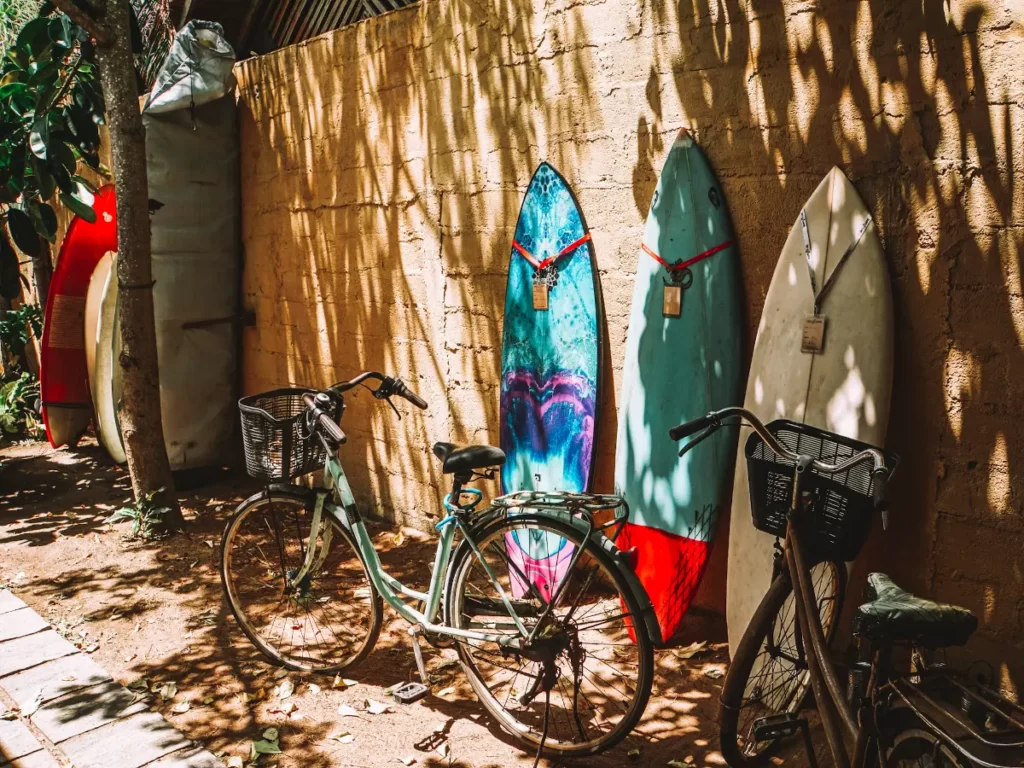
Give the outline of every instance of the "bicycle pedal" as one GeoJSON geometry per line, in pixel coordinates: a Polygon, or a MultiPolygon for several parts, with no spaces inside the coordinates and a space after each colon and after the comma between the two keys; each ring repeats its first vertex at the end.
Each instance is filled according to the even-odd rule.
{"type": "Polygon", "coordinates": [[[429,688],[425,685],[421,683],[409,682],[396,689],[392,694],[395,700],[401,704],[410,704],[423,698],[429,693],[429,688]]]}
{"type": "Polygon", "coordinates": [[[784,713],[761,718],[755,721],[753,728],[754,741],[770,741],[781,738],[786,738],[794,736],[807,727],[807,721],[793,713],[784,713]]]}

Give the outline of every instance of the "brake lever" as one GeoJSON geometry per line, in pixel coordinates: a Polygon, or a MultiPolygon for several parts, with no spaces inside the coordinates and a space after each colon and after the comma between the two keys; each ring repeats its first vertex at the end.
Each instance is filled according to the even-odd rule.
{"type": "Polygon", "coordinates": [[[713,434],[717,430],[720,425],[713,424],[705,429],[695,438],[682,447],[677,456],[682,457],[693,448],[713,434]]]}
{"type": "Polygon", "coordinates": [[[400,412],[397,408],[393,403],[389,395],[379,399],[385,400],[392,409],[399,420],[403,420],[400,412]]]}

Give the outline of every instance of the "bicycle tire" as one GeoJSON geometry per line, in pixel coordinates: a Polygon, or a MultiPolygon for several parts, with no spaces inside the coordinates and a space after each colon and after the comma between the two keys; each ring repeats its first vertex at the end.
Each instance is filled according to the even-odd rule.
{"type": "MultiPolygon", "coordinates": [[[[570,524],[537,513],[522,513],[509,517],[485,522],[471,530],[470,535],[482,551],[491,542],[506,543],[506,535],[514,529],[531,525],[542,526],[546,532],[557,534],[583,550],[577,564],[594,562],[602,571],[606,586],[608,579],[622,603],[616,603],[612,597],[606,602],[624,613],[634,629],[630,641],[621,645],[635,644],[637,661],[635,677],[630,677],[629,682],[635,685],[635,691],[620,720],[598,740],[581,743],[564,743],[543,738],[513,715],[497,699],[484,679],[465,640],[456,643],[462,666],[479,700],[502,728],[534,749],[543,745],[542,756],[560,758],[593,756],[619,743],[632,731],[643,715],[651,692],[654,670],[653,645],[641,617],[641,603],[622,574],[614,557],[591,538],[584,541],[583,533],[570,524]]],[[[472,548],[464,541],[453,556],[445,595],[445,619],[450,626],[463,628],[466,582],[472,564],[478,561],[472,548]]],[[[579,714],[573,709],[580,735],[587,729],[579,723],[579,714]]],[[[571,584],[572,574],[566,574],[559,583],[571,584]]],[[[612,662],[618,658],[613,647],[610,652],[612,662]]],[[[514,684],[518,678],[513,678],[509,693],[515,693],[514,684]]],[[[565,720],[571,731],[573,726],[566,713],[565,720]]],[[[559,696],[566,699],[566,689],[562,688],[559,696]]],[[[580,633],[592,628],[588,621],[580,633]]],[[[600,662],[610,667],[607,660],[597,657],[600,662]]],[[[587,706],[593,703],[583,694],[587,706]]],[[[600,724],[600,715],[593,721],[600,724]]]]}
{"type": "MultiPolygon", "coordinates": [[[[946,743],[923,724],[919,718],[907,708],[897,707],[885,711],[882,717],[882,729],[887,733],[886,768],[908,768],[925,765],[931,768],[973,768],[971,762],[948,747],[946,743]]],[[[877,750],[868,754],[866,764],[872,768],[877,768],[878,764],[877,750]]]]}
{"type": "MultiPolygon", "coordinates": [[[[774,580],[758,607],[740,641],[724,680],[719,709],[720,750],[727,764],[733,768],[750,768],[767,765],[781,743],[779,739],[752,745],[742,734],[748,730],[748,723],[739,723],[745,707],[749,705],[748,686],[755,663],[760,658],[775,624],[793,593],[788,571],[783,571],[774,580]],[[741,749],[741,740],[746,749],[741,749]]],[[[791,692],[785,693],[777,700],[785,706],[767,706],[760,716],[799,711],[811,695],[809,675],[806,671],[798,672],[799,664],[791,664],[794,670],[789,673],[798,682],[791,692]]],[[[826,640],[830,644],[837,630],[846,588],[847,572],[845,563],[830,561],[816,565],[828,567],[834,577],[830,583],[834,586],[831,610],[831,621],[824,627],[826,640]]],[[[790,600],[791,609],[782,623],[796,631],[795,601],[790,600]]],[[[783,652],[776,654],[769,648],[773,661],[792,662],[783,652]]],[[[779,627],[772,636],[788,636],[788,630],[779,627]]],[[[816,590],[821,611],[823,595],[816,590]]],[[[757,692],[757,699],[765,695],[757,692]]]]}
{"type": "MultiPolygon", "coordinates": [[[[252,520],[253,514],[271,505],[287,507],[307,521],[306,536],[315,498],[313,494],[282,489],[257,493],[242,503],[226,525],[222,540],[221,555],[221,579],[226,599],[240,628],[261,653],[275,663],[296,671],[335,673],[359,663],[371,652],[379,636],[383,618],[383,606],[381,598],[370,582],[366,566],[350,533],[332,519],[328,518],[332,533],[330,550],[324,565],[332,564],[347,577],[342,583],[349,583],[361,568],[364,583],[352,589],[353,596],[359,591],[359,605],[350,609],[343,605],[338,609],[350,615],[368,618],[367,626],[351,636],[362,638],[351,653],[323,658],[322,662],[284,653],[273,645],[257,628],[252,614],[241,603],[238,585],[241,564],[234,568],[236,557],[240,560],[252,551],[252,547],[235,552],[235,545],[246,522],[252,520]],[[342,559],[334,562],[336,552],[342,559]]],[[[269,585],[280,579],[278,603],[290,607],[289,599],[304,611],[305,617],[284,620],[302,621],[302,640],[304,644],[307,622],[317,623],[310,610],[284,588],[288,574],[274,574],[273,582],[269,582],[274,563],[269,562],[270,556],[258,549],[264,560],[262,566],[266,571],[260,591],[270,595],[275,588],[269,585]]],[[[302,588],[304,600],[318,610],[318,605],[328,604],[343,592],[339,589],[331,589],[332,597],[312,598],[314,578],[302,588]]],[[[296,570],[302,558],[285,559],[278,525],[278,552],[281,569],[289,564],[296,570]]],[[[303,535],[300,520],[296,526],[299,533],[295,541],[301,541],[303,535]]],[[[323,637],[322,630],[316,629],[312,635],[323,637]]],[[[333,637],[338,637],[338,629],[331,627],[333,637]]],[[[272,631],[277,621],[276,617],[270,627],[272,631]]]]}

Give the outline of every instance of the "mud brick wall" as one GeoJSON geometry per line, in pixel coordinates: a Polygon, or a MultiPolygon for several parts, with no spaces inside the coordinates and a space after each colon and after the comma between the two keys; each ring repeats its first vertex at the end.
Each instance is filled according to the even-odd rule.
{"type": "MultiPolygon", "coordinates": [[[[596,487],[610,489],[623,347],[638,244],[657,176],[673,138],[682,125],[695,133],[721,178],[741,248],[750,347],[778,254],[803,201],[834,163],[847,171],[879,222],[895,290],[897,368],[889,447],[901,454],[891,531],[872,540],[865,565],[886,569],[909,588],[972,607],[983,621],[971,653],[1016,659],[999,671],[1004,685],[1013,690],[1024,671],[1024,434],[1024,290],[1020,269],[1024,247],[1024,13],[1019,0],[691,1],[427,0],[420,4],[240,65],[246,304],[256,311],[258,326],[244,333],[244,388],[250,393],[291,382],[323,386],[369,367],[403,375],[432,405],[425,415],[406,407],[402,422],[363,394],[353,398],[346,420],[348,465],[359,499],[383,517],[425,527],[446,488],[429,448],[433,440],[496,441],[501,320],[506,264],[520,199],[538,161],[549,160],[573,183],[592,230],[607,311],[606,371],[596,487]]],[[[724,605],[724,545],[700,598],[707,608],[724,605]]],[[[854,578],[850,599],[859,598],[863,579],[854,578]]]]}

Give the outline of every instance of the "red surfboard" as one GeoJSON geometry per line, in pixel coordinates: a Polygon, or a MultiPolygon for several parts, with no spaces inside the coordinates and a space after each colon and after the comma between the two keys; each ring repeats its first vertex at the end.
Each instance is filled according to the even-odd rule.
{"type": "Polygon", "coordinates": [[[88,427],[92,414],[92,406],[85,349],[84,319],[86,296],[92,274],[104,253],[117,250],[116,211],[113,185],[108,185],[101,188],[95,196],[93,207],[97,214],[95,224],[76,216],[72,221],[61,246],[51,283],[45,309],[40,366],[40,387],[47,438],[53,447],[76,443],[88,427]]]}

